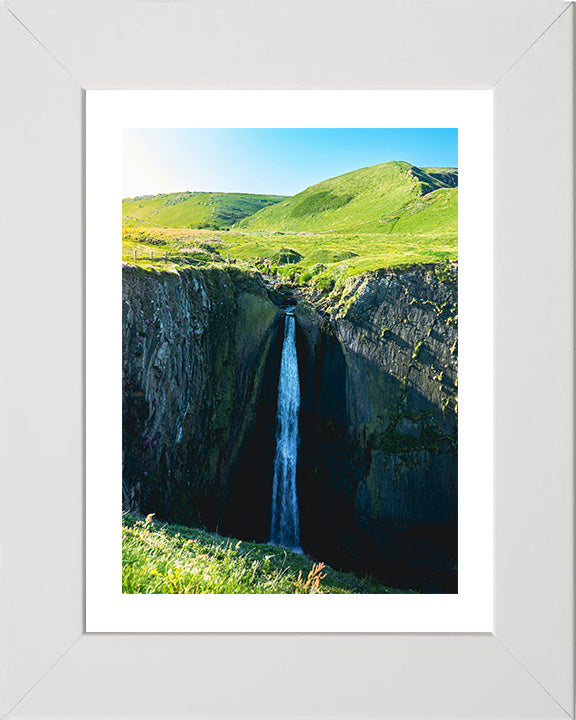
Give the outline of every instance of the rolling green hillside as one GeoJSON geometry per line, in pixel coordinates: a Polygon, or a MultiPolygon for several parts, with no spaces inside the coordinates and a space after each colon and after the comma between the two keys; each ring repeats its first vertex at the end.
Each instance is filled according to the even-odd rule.
{"type": "Polygon", "coordinates": [[[254,269],[282,280],[329,291],[345,282],[347,278],[369,271],[421,263],[440,263],[456,261],[458,257],[458,170],[454,168],[419,168],[402,161],[394,161],[358,170],[326,180],[291,197],[187,193],[124,200],[123,262],[161,271],[176,271],[185,267],[236,265],[245,269],[254,269]],[[258,204],[263,208],[231,225],[234,213],[253,211],[258,204]]]}
{"type": "Polygon", "coordinates": [[[145,196],[124,199],[122,203],[123,227],[136,226],[174,228],[190,227],[195,228],[225,229],[247,216],[252,214],[273,203],[279,202],[284,196],[227,193],[193,192],[176,193],[145,196]]]}
{"type": "Polygon", "coordinates": [[[394,161],[360,169],[316,184],[291,197],[267,207],[235,224],[235,228],[253,231],[389,233],[400,232],[424,234],[457,232],[457,170],[452,168],[418,168],[405,162],[394,161]]]}

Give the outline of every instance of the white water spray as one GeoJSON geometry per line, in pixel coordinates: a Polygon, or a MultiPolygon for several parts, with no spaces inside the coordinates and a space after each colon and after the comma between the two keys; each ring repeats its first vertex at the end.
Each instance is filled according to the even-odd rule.
{"type": "Polygon", "coordinates": [[[295,322],[293,310],[288,310],[286,314],[278,393],[278,405],[276,419],[276,451],[274,461],[274,469],[271,516],[270,543],[284,547],[297,552],[302,552],[300,545],[299,517],[296,484],[296,470],[298,443],[298,417],[300,405],[300,392],[295,333],[295,322]]]}

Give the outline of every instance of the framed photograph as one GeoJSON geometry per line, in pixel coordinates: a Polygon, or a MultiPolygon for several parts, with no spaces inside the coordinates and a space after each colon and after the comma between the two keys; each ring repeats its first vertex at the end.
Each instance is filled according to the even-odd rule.
{"type": "Polygon", "coordinates": [[[492,489],[491,485],[492,349],[492,98],[489,92],[324,91],[88,92],[87,97],[87,631],[486,631],[492,628],[492,489]],[[159,194],[158,166],[167,174],[171,157],[203,190],[159,194]],[[100,237],[120,238],[118,207],[122,181],[122,270],[118,243],[101,244],[100,237]],[[236,191],[250,183],[250,193],[214,191],[213,182],[236,191]],[[118,532],[120,506],[125,511],[121,544],[118,532]],[[372,127],[376,118],[386,118],[389,127],[372,127]],[[224,114],[232,127],[218,127],[224,114]],[[276,194],[262,192],[267,181],[276,194]],[[488,451],[478,458],[478,442],[488,451]]]}
{"type": "Polygon", "coordinates": [[[3,281],[6,350],[2,362],[2,713],[8,717],[240,715],[427,717],[574,717],[573,528],[573,5],[560,1],[370,3],[265,3],[118,3],[12,0],[0,8],[6,108],[3,118],[2,224],[8,270],[3,281]]]}

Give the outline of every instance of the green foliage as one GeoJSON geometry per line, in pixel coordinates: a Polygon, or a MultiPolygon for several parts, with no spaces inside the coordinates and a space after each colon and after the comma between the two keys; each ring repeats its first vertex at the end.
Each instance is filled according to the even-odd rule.
{"type": "Polygon", "coordinates": [[[122,530],[123,593],[241,594],[392,593],[407,592],[388,588],[368,578],[361,579],[350,573],[338,572],[308,558],[274,546],[234,540],[199,529],[157,522],[150,514],[144,521],[129,514],[124,514],[122,530]]]}
{"type": "Polygon", "coordinates": [[[425,450],[433,453],[444,452],[457,449],[457,437],[443,434],[430,424],[424,424],[418,434],[400,433],[395,426],[388,427],[384,432],[374,434],[371,441],[373,446],[390,454],[408,454],[413,452],[425,450]]]}
{"type": "Polygon", "coordinates": [[[271,259],[274,263],[278,265],[295,264],[302,260],[303,256],[294,250],[288,248],[282,247],[278,252],[273,255],[271,259]]]}
{"type": "Polygon", "coordinates": [[[359,257],[358,253],[350,251],[345,251],[341,252],[335,252],[332,258],[333,262],[341,262],[352,259],[352,258],[359,257]]]}
{"type": "Polygon", "coordinates": [[[334,286],[336,282],[342,282],[348,278],[365,272],[385,268],[452,261],[457,259],[457,235],[433,235],[399,234],[386,235],[374,233],[370,234],[311,233],[290,235],[290,249],[302,257],[296,264],[282,265],[276,260],[286,248],[286,236],[275,233],[246,234],[231,230],[226,237],[226,249],[220,251],[223,256],[228,252],[231,258],[253,264],[258,259],[262,270],[266,271],[262,259],[271,261],[268,272],[277,272],[283,277],[295,275],[299,283],[306,282],[320,289],[334,286]]]}

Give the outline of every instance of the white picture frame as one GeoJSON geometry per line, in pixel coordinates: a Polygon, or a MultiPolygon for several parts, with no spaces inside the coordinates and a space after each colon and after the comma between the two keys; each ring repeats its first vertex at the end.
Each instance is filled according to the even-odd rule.
{"type": "Polygon", "coordinates": [[[86,632],[493,632],[493,491],[492,482],[493,432],[492,324],[493,224],[493,100],[491,91],[230,91],[92,91],[86,93],[86,565],[86,632]],[[121,358],[123,273],[117,261],[121,219],[118,211],[123,172],[122,151],[124,127],[181,127],[189,123],[201,128],[217,128],[223,120],[231,127],[333,127],[357,128],[385,121],[390,128],[456,127],[459,183],[458,206],[458,590],[455,594],[340,595],[320,594],[314,598],[291,595],[216,595],[126,594],[121,592],[122,539],[117,531],[122,503],[122,379],[121,358]],[[486,450],[481,458],[476,453],[478,443],[486,450]]]}
{"type": "Polygon", "coordinates": [[[268,716],[574,718],[573,405],[573,289],[574,189],[573,96],[574,7],[558,0],[416,0],[407,4],[389,0],[316,0],[308,3],[217,0],[211,3],[89,0],[8,0],[0,6],[0,38],[4,110],[2,114],[1,227],[6,268],[2,279],[4,351],[0,362],[2,487],[1,566],[1,713],[7,717],[268,716]],[[492,88],[494,93],[495,235],[495,536],[495,628],[493,634],[156,634],[84,634],[84,166],[83,162],[84,90],[92,88],[172,88],[492,88]],[[428,60],[416,50],[429,48],[428,60]]]}

